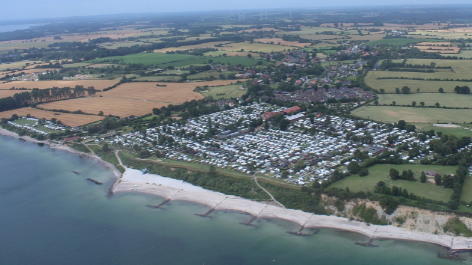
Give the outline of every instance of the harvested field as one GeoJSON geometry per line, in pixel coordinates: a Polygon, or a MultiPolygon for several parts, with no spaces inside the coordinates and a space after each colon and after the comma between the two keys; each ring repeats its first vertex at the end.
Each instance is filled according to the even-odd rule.
{"type": "MultiPolygon", "coordinates": [[[[75,111],[80,110],[86,113],[92,113],[97,114],[101,111],[103,111],[105,116],[110,114],[121,117],[127,117],[132,115],[141,116],[152,112],[152,108],[158,108],[169,105],[168,103],[161,103],[149,101],[131,99],[98,97],[90,97],[86,98],[81,98],[59,101],[43,104],[37,106],[43,109],[59,109],[71,111],[75,111]]],[[[83,115],[87,117],[91,115],[83,115]]]]}
{"type": "Polygon", "coordinates": [[[110,114],[121,117],[125,117],[133,115],[140,116],[151,113],[153,108],[158,108],[172,104],[178,104],[195,99],[203,99],[202,95],[192,91],[198,86],[222,86],[237,82],[233,80],[222,80],[220,81],[197,82],[187,83],[167,83],[145,82],[139,82],[125,83],[109,91],[99,93],[96,97],[82,98],[54,102],[39,105],[40,108],[47,109],[61,109],[71,111],[82,110],[84,113],[97,114],[102,110],[106,116],[110,114]],[[155,84],[166,85],[166,87],[159,87],[155,84]]]}
{"type": "Polygon", "coordinates": [[[48,120],[55,118],[60,121],[64,124],[68,126],[74,127],[83,125],[98,121],[103,119],[104,117],[97,116],[91,115],[73,114],[65,113],[61,113],[37,109],[26,107],[27,108],[22,108],[8,111],[0,112],[0,118],[10,118],[13,114],[17,114],[19,116],[25,116],[29,114],[34,117],[39,118],[44,118],[48,120]]]}
{"type": "Polygon", "coordinates": [[[77,85],[83,85],[84,87],[88,87],[93,86],[95,89],[100,90],[114,85],[120,81],[118,80],[77,80],[75,81],[15,81],[7,83],[0,84],[0,89],[9,89],[13,87],[18,88],[24,88],[31,89],[35,88],[42,89],[57,87],[61,88],[64,87],[69,87],[73,88],[77,85]]]}
{"type": "Polygon", "coordinates": [[[202,95],[192,91],[198,86],[222,86],[237,82],[233,80],[221,80],[217,81],[200,82],[182,83],[166,83],[144,82],[135,82],[123,84],[109,91],[99,94],[107,98],[121,98],[151,101],[170,104],[178,104],[195,99],[195,100],[202,99],[202,95]],[[155,84],[166,85],[165,87],[157,86],[155,84]]]}
{"type": "Polygon", "coordinates": [[[303,47],[311,45],[311,43],[301,43],[290,41],[285,41],[281,38],[261,38],[257,39],[254,39],[254,42],[259,43],[275,44],[285,46],[290,46],[299,47],[303,48],[303,47]]]}
{"type": "Polygon", "coordinates": [[[0,90],[0,98],[4,98],[12,96],[17,93],[26,92],[23,90],[0,90]]]}
{"type": "MultiPolygon", "coordinates": [[[[20,69],[28,64],[33,64],[33,61],[19,61],[21,62],[17,62],[5,64],[0,64],[0,71],[5,71],[7,69],[12,69],[10,70],[16,69],[20,69]]],[[[33,67],[36,65],[32,66],[33,67]]]]}
{"type": "Polygon", "coordinates": [[[252,29],[241,30],[237,33],[248,32],[248,33],[251,32],[266,31],[272,31],[276,32],[280,30],[273,28],[262,28],[260,29],[254,28],[252,29]]]}
{"type": "Polygon", "coordinates": [[[472,109],[454,109],[432,108],[408,107],[378,106],[366,106],[355,110],[352,114],[364,118],[372,119],[377,121],[388,122],[397,122],[400,120],[405,120],[406,122],[419,123],[453,123],[451,122],[462,123],[466,122],[468,123],[472,121],[472,109]]]}
{"type": "Polygon", "coordinates": [[[378,94],[380,104],[392,104],[392,101],[396,101],[396,105],[411,105],[414,100],[419,107],[420,102],[424,102],[426,106],[433,106],[437,103],[439,103],[441,107],[465,107],[472,108],[472,95],[468,94],[468,95],[453,93],[416,93],[412,94],[378,94]]]}

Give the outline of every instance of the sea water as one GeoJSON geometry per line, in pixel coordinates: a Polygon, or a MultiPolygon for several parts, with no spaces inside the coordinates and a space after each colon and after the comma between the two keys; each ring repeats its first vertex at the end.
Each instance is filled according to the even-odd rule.
{"type": "MultiPolygon", "coordinates": [[[[436,253],[447,253],[444,248],[431,244],[390,240],[374,241],[380,248],[367,248],[354,245],[358,241],[366,242],[369,238],[355,233],[324,229],[309,238],[290,235],[285,231],[297,231],[300,226],[286,221],[256,219],[254,228],[238,224],[250,219],[248,215],[232,212],[213,212],[210,218],[203,218],[193,214],[206,212],[208,207],[187,202],[170,202],[159,209],[147,208],[147,204],[157,204],[163,201],[161,197],[131,193],[121,193],[107,199],[107,192],[114,179],[112,173],[103,167],[91,161],[66,152],[0,135],[0,265],[23,264],[164,264],[168,265],[197,264],[215,265],[252,264],[437,264],[456,264],[452,261],[437,259],[436,253]],[[93,178],[105,184],[99,185],[89,182],[86,178],[93,178]],[[81,172],[79,176],[71,171],[81,172]]],[[[461,254],[468,259],[464,264],[472,264],[472,257],[468,254],[461,254]]]]}

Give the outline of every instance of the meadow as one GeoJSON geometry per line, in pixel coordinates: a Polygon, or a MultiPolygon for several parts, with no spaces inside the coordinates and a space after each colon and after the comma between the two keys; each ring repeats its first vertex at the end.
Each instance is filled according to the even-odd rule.
{"type": "Polygon", "coordinates": [[[8,69],[13,70],[17,69],[21,69],[27,65],[31,65],[34,63],[36,63],[36,61],[19,61],[21,62],[8,63],[0,64],[0,71],[5,71],[8,69]]]}
{"type": "Polygon", "coordinates": [[[212,76],[215,78],[219,78],[219,75],[222,74],[226,77],[231,74],[237,74],[237,72],[231,71],[229,71],[219,72],[215,70],[210,70],[212,71],[207,71],[199,73],[193,75],[189,75],[187,78],[191,80],[200,80],[211,77],[212,76]]]}
{"type": "Polygon", "coordinates": [[[465,107],[472,108],[472,95],[470,94],[467,95],[454,93],[415,93],[413,94],[378,94],[378,98],[379,104],[386,104],[390,105],[394,100],[396,103],[396,105],[411,105],[414,100],[419,107],[420,102],[424,102],[426,106],[433,106],[438,102],[442,108],[443,106],[450,107],[465,107]]]}
{"type": "MultiPolygon", "coordinates": [[[[424,39],[412,38],[392,38],[388,39],[384,39],[372,41],[366,44],[366,45],[370,46],[379,45],[397,45],[402,46],[410,44],[413,44],[425,41],[424,39]]],[[[430,41],[435,41],[433,40],[427,40],[430,41]]]]}
{"type": "Polygon", "coordinates": [[[69,87],[73,88],[77,85],[81,85],[86,88],[92,86],[97,90],[101,90],[117,84],[120,80],[75,80],[73,81],[16,81],[0,84],[0,89],[20,88],[33,89],[33,88],[44,89],[56,87],[62,88],[63,87],[69,87]]]}
{"type": "Polygon", "coordinates": [[[238,85],[218,86],[214,87],[210,87],[206,90],[200,92],[203,96],[207,97],[211,97],[214,99],[223,99],[236,98],[240,97],[246,93],[246,89],[241,89],[241,85],[237,84],[238,85]]]}
{"type": "Polygon", "coordinates": [[[388,186],[395,186],[407,189],[409,193],[413,193],[418,196],[424,197],[428,199],[437,200],[445,202],[449,201],[453,191],[452,189],[444,189],[432,183],[424,183],[401,180],[388,181],[389,169],[394,168],[399,171],[411,169],[415,174],[416,177],[419,178],[420,173],[427,170],[434,171],[441,174],[455,174],[457,167],[455,166],[420,165],[414,164],[393,165],[387,164],[379,164],[368,168],[369,172],[369,176],[361,177],[358,175],[353,175],[336,182],[328,186],[331,188],[340,188],[344,189],[348,187],[351,191],[356,192],[360,191],[369,192],[374,192],[376,183],[380,181],[385,181],[388,186]]]}
{"type": "Polygon", "coordinates": [[[0,118],[10,118],[14,113],[21,117],[29,114],[34,117],[39,119],[44,118],[48,120],[55,118],[61,121],[65,125],[73,127],[80,126],[94,122],[102,120],[104,117],[92,115],[74,114],[49,111],[27,107],[23,108],[0,112],[0,118]]]}
{"type": "Polygon", "coordinates": [[[107,57],[99,59],[93,60],[90,62],[96,63],[119,62],[125,64],[136,64],[153,65],[157,65],[187,60],[200,58],[192,55],[182,54],[175,54],[153,53],[146,53],[142,53],[132,54],[124,56],[117,56],[107,57]]]}
{"type": "MultiPolygon", "coordinates": [[[[448,81],[434,81],[422,80],[400,79],[376,79],[379,77],[383,77],[387,75],[392,76],[399,77],[403,76],[408,77],[412,77],[417,76],[418,73],[412,72],[399,72],[377,71],[370,71],[364,79],[365,83],[369,86],[377,90],[384,89],[386,93],[395,93],[396,88],[402,88],[403,86],[407,86],[411,88],[411,93],[415,93],[419,87],[420,92],[438,92],[438,88],[443,88],[444,92],[448,92],[453,93],[456,86],[472,86],[472,82],[448,81]]],[[[435,72],[434,74],[430,75],[430,78],[436,78],[435,72]]],[[[447,77],[452,79],[452,76],[447,77]]]]}
{"type": "Polygon", "coordinates": [[[468,123],[472,122],[472,109],[450,109],[436,108],[404,107],[382,106],[364,106],[353,111],[352,114],[359,117],[384,122],[397,122],[400,120],[404,120],[411,123],[450,123],[454,122],[459,123],[468,123]]]}
{"type": "Polygon", "coordinates": [[[455,135],[457,137],[461,137],[465,136],[472,137],[472,130],[464,125],[464,124],[459,127],[451,128],[447,127],[443,127],[433,126],[428,124],[412,123],[418,128],[416,129],[421,129],[426,131],[430,130],[434,130],[436,132],[440,132],[443,134],[451,135],[455,135]]]}

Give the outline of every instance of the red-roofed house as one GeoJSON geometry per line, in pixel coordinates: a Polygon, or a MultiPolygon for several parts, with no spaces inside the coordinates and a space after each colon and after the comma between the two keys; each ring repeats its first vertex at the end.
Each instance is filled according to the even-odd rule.
{"type": "Polygon", "coordinates": [[[286,116],[287,115],[289,114],[300,110],[300,107],[296,106],[283,110],[283,112],[286,116]]]}

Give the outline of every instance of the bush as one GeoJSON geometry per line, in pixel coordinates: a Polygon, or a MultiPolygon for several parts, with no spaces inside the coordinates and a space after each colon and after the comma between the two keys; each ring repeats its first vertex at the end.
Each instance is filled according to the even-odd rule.
{"type": "Polygon", "coordinates": [[[367,176],[369,173],[367,168],[362,168],[359,172],[359,176],[364,177],[362,176],[367,176]]]}

